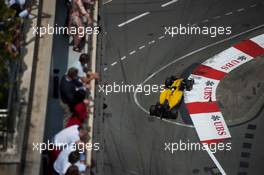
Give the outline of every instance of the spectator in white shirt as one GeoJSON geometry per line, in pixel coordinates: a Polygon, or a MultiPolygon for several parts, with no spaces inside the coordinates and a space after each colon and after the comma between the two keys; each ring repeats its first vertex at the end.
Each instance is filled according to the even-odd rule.
{"type": "Polygon", "coordinates": [[[74,126],[71,126],[62,130],[54,136],[54,140],[53,141],[56,146],[61,147],[59,146],[64,146],[72,143],[76,143],[81,140],[84,142],[87,136],[87,132],[82,126],[76,125],[72,125],[74,126]]]}
{"type": "Polygon", "coordinates": [[[68,169],[71,168],[72,165],[74,165],[78,167],[79,173],[84,173],[86,170],[86,165],[80,159],[80,155],[79,150],[76,150],[76,144],[74,143],[75,144],[71,144],[65,149],[62,150],[64,151],[61,151],[58,157],[54,163],[54,170],[60,175],[65,175],[68,169]]]}
{"type": "Polygon", "coordinates": [[[22,18],[27,17],[29,13],[29,9],[24,8],[25,2],[25,0],[9,0],[9,1],[5,3],[11,8],[15,10],[16,10],[16,16],[18,16],[22,18]]]}
{"type": "Polygon", "coordinates": [[[79,60],[75,62],[75,64],[71,67],[74,67],[78,69],[78,77],[86,77],[86,73],[88,70],[88,64],[87,64],[89,59],[89,55],[84,53],[80,55],[79,60]]]}

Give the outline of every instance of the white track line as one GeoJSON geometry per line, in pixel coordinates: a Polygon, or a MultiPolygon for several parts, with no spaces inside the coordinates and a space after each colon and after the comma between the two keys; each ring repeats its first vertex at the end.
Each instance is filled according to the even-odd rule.
{"type": "Polygon", "coordinates": [[[111,66],[113,66],[117,64],[117,61],[116,61],[112,63],[111,66]]]}
{"type": "Polygon", "coordinates": [[[150,45],[155,43],[155,40],[153,40],[148,43],[150,45]]]}
{"type": "Polygon", "coordinates": [[[136,20],[145,16],[149,14],[150,14],[150,12],[147,12],[143,13],[139,15],[124,22],[118,25],[118,27],[121,27],[136,20]]]}
{"type": "Polygon", "coordinates": [[[164,38],[165,38],[165,36],[161,36],[157,38],[160,40],[164,38]]]}
{"type": "MultiPolygon", "coordinates": [[[[187,58],[192,55],[200,52],[209,48],[225,42],[232,39],[236,38],[240,36],[256,30],[262,28],[264,28],[264,24],[261,25],[256,27],[240,33],[232,36],[230,37],[216,42],[200,48],[178,58],[174,59],[175,60],[171,62],[164,66],[163,66],[159,69],[146,78],[140,85],[143,85],[148,81],[154,77],[159,73],[168,67],[178,62],[187,58]]],[[[139,90],[137,88],[133,95],[134,99],[135,102],[138,107],[144,112],[148,114],[149,114],[149,111],[144,108],[139,102],[137,96],[139,90]]],[[[174,122],[175,125],[187,127],[191,128],[195,128],[191,125],[183,124],[182,123],[174,122]]],[[[165,119],[164,121],[166,121],[165,119]]]]}
{"type": "Polygon", "coordinates": [[[222,17],[220,16],[217,16],[213,17],[213,19],[220,19],[222,17]]]}
{"type": "Polygon", "coordinates": [[[258,4],[254,4],[249,6],[252,8],[258,6],[256,5],[258,4]]]}
{"type": "Polygon", "coordinates": [[[124,56],[119,59],[123,60],[126,59],[126,56],[124,56]]]}
{"type": "Polygon", "coordinates": [[[236,11],[239,12],[246,10],[243,8],[239,9],[236,11]]]}
{"type": "Polygon", "coordinates": [[[161,7],[165,7],[174,3],[178,1],[179,0],[174,0],[170,1],[161,5],[161,7]]]}
{"type": "Polygon", "coordinates": [[[221,172],[221,175],[226,175],[226,174],[224,170],[214,155],[211,151],[208,145],[207,144],[203,144],[203,145],[205,148],[208,154],[215,164],[220,172],[221,172]]]}
{"type": "Polygon", "coordinates": [[[226,16],[234,14],[232,13],[234,12],[229,12],[225,14],[226,16]]]}
{"type": "Polygon", "coordinates": [[[134,50],[130,52],[129,55],[134,55],[132,54],[136,53],[136,50],[134,50]]]}
{"type": "Polygon", "coordinates": [[[207,19],[203,20],[202,23],[205,23],[210,21],[207,19]]]}
{"type": "Polygon", "coordinates": [[[147,46],[143,45],[139,47],[139,51],[140,50],[146,47],[147,46]]]}
{"type": "Polygon", "coordinates": [[[113,1],[114,0],[109,0],[105,2],[103,2],[103,5],[107,4],[113,1]]]}

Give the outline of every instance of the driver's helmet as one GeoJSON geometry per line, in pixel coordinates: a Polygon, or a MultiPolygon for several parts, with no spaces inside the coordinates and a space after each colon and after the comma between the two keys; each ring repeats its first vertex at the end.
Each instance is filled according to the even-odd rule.
{"type": "Polygon", "coordinates": [[[176,80],[178,79],[174,76],[173,76],[166,78],[165,83],[165,87],[168,88],[172,85],[175,80],[176,80]]]}

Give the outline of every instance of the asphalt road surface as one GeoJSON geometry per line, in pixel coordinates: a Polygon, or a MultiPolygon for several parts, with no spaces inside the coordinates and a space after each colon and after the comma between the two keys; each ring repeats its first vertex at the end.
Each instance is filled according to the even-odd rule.
{"type": "MultiPolygon", "coordinates": [[[[103,2],[100,9],[102,31],[100,37],[99,56],[98,67],[102,76],[101,85],[114,83],[133,85],[141,84],[152,74],[156,72],[162,67],[182,57],[183,59],[165,68],[145,83],[151,85],[155,84],[160,85],[168,75],[186,75],[193,66],[228,48],[237,42],[263,33],[264,15],[264,0],[181,0],[175,1],[157,0],[113,0],[103,2]],[[185,25],[231,27],[232,34],[213,37],[206,35],[179,35],[172,37],[166,34],[164,27],[174,26],[185,25]]],[[[98,104],[103,102],[109,106],[105,109],[97,109],[95,134],[95,138],[101,145],[101,152],[94,152],[94,160],[96,164],[95,173],[102,175],[189,175],[197,174],[202,175],[219,174],[213,162],[205,151],[177,151],[172,153],[165,149],[165,143],[194,142],[200,142],[194,128],[151,118],[135,103],[133,92],[127,93],[113,93],[107,94],[98,91],[98,104]]],[[[232,138],[224,142],[233,144],[231,151],[223,151],[215,153],[217,158],[228,175],[262,175],[264,156],[262,134],[264,130],[264,112],[262,107],[253,119],[230,127],[232,138]]],[[[141,107],[147,109],[151,104],[155,104],[158,97],[157,93],[146,95],[139,93],[137,97],[141,107]]],[[[264,85],[263,76],[261,81],[257,77],[247,76],[249,83],[264,85]]],[[[236,103],[225,102],[227,106],[236,111],[241,109],[236,103]]],[[[226,79],[225,84],[233,83],[230,79],[226,79]]],[[[252,105],[243,105],[243,107],[252,107],[252,105]]],[[[178,119],[177,123],[182,123],[181,119],[178,119]]]]}

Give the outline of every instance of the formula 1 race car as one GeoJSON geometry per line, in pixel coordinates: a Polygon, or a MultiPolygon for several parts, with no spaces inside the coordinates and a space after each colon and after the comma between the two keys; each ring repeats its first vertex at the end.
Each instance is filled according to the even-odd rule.
{"type": "Polygon", "coordinates": [[[178,115],[178,109],[183,97],[183,92],[184,90],[189,91],[191,91],[193,87],[194,81],[193,79],[188,79],[178,78],[174,76],[173,76],[166,78],[165,85],[165,89],[160,93],[159,102],[158,101],[156,105],[151,105],[149,111],[151,116],[156,116],[162,118],[172,119],[176,119],[178,115]]]}

